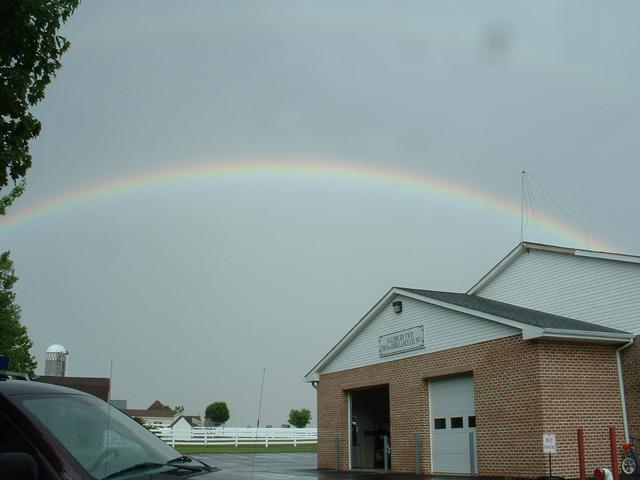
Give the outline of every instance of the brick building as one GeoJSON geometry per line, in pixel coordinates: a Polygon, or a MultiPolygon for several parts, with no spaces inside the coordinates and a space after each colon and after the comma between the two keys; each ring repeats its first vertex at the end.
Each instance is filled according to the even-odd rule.
{"type": "Polygon", "coordinates": [[[640,257],[525,243],[519,245],[465,294],[393,287],[327,354],[305,377],[318,389],[318,468],[382,468],[385,436],[390,444],[390,470],[400,472],[447,473],[533,477],[548,474],[548,458],[542,451],[543,433],[556,434],[557,452],[553,457],[553,474],[578,478],[577,428],[584,429],[587,469],[609,464],[608,426],[614,426],[621,442],[630,434],[640,437],[640,281],[640,257]]]}
{"type": "Polygon", "coordinates": [[[107,402],[109,401],[110,394],[111,380],[108,378],[82,377],[56,376],[40,376],[35,378],[35,381],[62,386],[82,391],[95,396],[107,402]]]}

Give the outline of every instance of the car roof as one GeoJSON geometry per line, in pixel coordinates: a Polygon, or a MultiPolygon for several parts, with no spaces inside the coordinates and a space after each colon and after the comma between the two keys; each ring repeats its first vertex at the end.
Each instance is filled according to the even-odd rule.
{"type": "Polygon", "coordinates": [[[66,394],[87,395],[86,393],[66,387],[33,381],[10,379],[0,379],[0,394],[6,395],[8,396],[22,394],[66,394]]]}

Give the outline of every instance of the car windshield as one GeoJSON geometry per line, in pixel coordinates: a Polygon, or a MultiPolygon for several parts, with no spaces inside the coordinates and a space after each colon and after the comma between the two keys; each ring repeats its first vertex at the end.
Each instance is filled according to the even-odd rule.
{"type": "Polygon", "coordinates": [[[38,396],[26,395],[18,401],[24,408],[29,413],[47,428],[93,477],[101,479],[135,465],[147,462],[151,463],[164,464],[180,455],[170,447],[145,428],[116,408],[96,398],[84,395],[62,394],[49,394],[38,396]]]}

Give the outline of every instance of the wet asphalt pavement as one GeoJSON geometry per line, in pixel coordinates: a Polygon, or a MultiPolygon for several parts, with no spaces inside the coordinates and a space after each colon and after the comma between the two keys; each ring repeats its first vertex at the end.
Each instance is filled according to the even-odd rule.
{"type": "MultiPolygon", "coordinates": [[[[246,479],[259,480],[280,480],[301,478],[306,479],[330,479],[387,480],[405,480],[422,479],[441,480],[445,477],[410,474],[399,474],[385,473],[381,471],[360,471],[338,472],[330,470],[316,470],[316,453],[271,453],[269,454],[200,454],[191,456],[221,469],[215,476],[223,480],[229,479],[234,480],[246,479]]],[[[454,480],[466,478],[446,476],[446,480],[454,480]]]]}

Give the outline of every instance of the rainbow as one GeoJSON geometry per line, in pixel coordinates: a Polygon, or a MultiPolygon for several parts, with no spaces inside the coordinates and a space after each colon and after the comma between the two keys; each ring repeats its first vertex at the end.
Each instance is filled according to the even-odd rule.
{"type": "MultiPolygon", "coordinates": [[[[150,187],[168,185],[192,180],[255,177],[261,178],[306,177],[317,179],[353,181],[428,192],[440,197],[490,209],[517,219],[519,226],[520,205],[506,200],[492,193],[480,190],[462,183],[458,183],[431,176],[420,175],[401,169],[332,161],[306,161],[268,160],[242,159],[223,162],[195,162],[188,165],[143,172],[118,179],[67,192],[23,208],[12,211],[0,222],[0,232],[15,228],[26,222],[33,221],[50,213],[99,198],[150,187]]],[[[586,247],[586,241],[581,231],[543,212],[536,212],[536,222],[545,230],[579,247],[586,247]]],[[[591,238],[589,246],[608,251],[616,251],[613,247],[602,241],[591,238]]]]}

